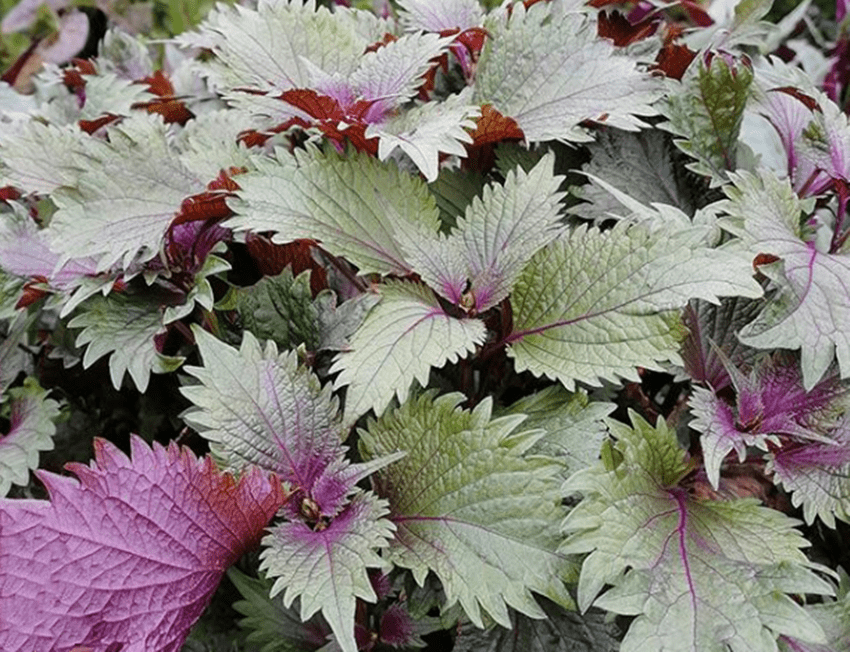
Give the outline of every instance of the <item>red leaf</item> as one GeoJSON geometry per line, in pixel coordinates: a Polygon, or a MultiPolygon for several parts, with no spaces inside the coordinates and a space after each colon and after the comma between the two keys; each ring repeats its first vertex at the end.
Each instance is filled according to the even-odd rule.
{"type": "Polygon", "coordinates": [[[33,304],[43,297],[50,293],[45,288],[49,282],[47,278],[43,276],[37,276],[25,283],[20,297],[15,305],[15,309],[25,308],[33,304]]]}
{"type": "Polygon", "coordinates": [[[668,44],[662,48],[656,58],[656,62],[652,69],[660,71],[666,76],[673,79],[681,80],[685,72],[697,54],[685,45],[668,44]]]}
{"type": "Polygon", "coordinates": [[[347,139],[356,149],[366,152],[373,156],[377,154],[378,142],[377,138],[366,139],[365,130],[369,125],[362,120],[374,102],[361,100],[343,108],[336,99],[318,93],[311,89],[292,89],[281,94],[280,99],[308,114],[316,120],[316,126],[339,147],[343,147],[347,139]],[[342,130],[338,128],[340,121],[350,125],[342,130]]]}
{"type": "Polygon", "coordinates": [[[171,223],[172,227],[192,221],[219,220],[232,216],[234,212],[227,206],[226,199],[234,196],[233,192],[240,189],[239,185],[233,180],[232,176],[244,173],[247,169],[231,166],[227,171],[221,170],[218,177],[207,184],[207,191],[189,197],[182,201],[180,210],[171,223]]]}
{"type": "Polygon", "coordinates": [[[132,105],[133,109],[145,109],[148,113],[161,115],[166,123],[175,123],[180,125],[184,125],[195,116],[193,112],[187,108],[183,101],[173,98],[162,98],[132,105]]]}
{"type": "Polygon", "coordinates": [[[12,186],[4,186],[0,188],[0,201],[10,201],[20,199],[22,195],[20,191],[16,188],[12,186]]]}
{"type": "Polygon", "coordinates": [[[286,499],[278,479],[253,468],[238,480],[217,470],[209,456],[199,460],[189,450],[172,443],[167,449],[155,443],[152,449],[136,436],[131,439],[132,461],[109,442],[95,440],[95,461],[89,466],[74,463],[66,465],[80,480],[41,471],[37,474],[50,492],[51,501],[0,499],[0,648],[5,652],[65,652],[77,646],[90,648],[95,652],[177,652],[208,603],[226,568],[248,549],[257,544],[267,523],[286,499]]]}
{"type": "Polygon", "coordinates": [[[599,12],[597,28],[599,37],[611,39],[616,46],[626,46],[646,38],[654,34],[658,26],[658,21],[651,18],[633,24],[619,12],[614,11],[610,13],[599,12]]]}
{"type": "Polygon", "coordinates": [[[471,134],[473,143],[466,145],[467,155],[463,162],[463,167],[467,169],[486,170],[492,167],[495,161],[495,152],[494,147],[497,142],[522,140],[525,135],[514,119],[503,115],[489,104],[481,106],[481,115],[478,119],[475,130],[471,134]]]}
{"type": "Polygon", "coordinates": [[[297,275],[307,269],[311,270],[310,282],[312,295],[316,296],[320,291],[328,287],[326,270],[313,258],[312,249],[316,242],[311,240],[298,240],[282,245],[272,243],[268,238],[249,232],[246,237],[246,247],[261,273],[265,276],[275,276],[281,273],[288,265],[292,265],[292,274],[297,275]]]}
{"type": "Polygon", "coordinates": [[[99,129],[107,124],[111,124],[122,119],[122,116],[110,113],[107,113],[102,116],[93,120],[79,120],[78,125],[80,129],[89,134],[94,134],[99,129]]]}
{"type": "Polygon", "coordinates": [[[509,140],[520,140],[524,139],[524,134],[514,119],[503,115],[489,104],[481,106],[481,115],[477,121],[476,129],[472,132],[473,142],[472,147],[509,140]]]}
{"type": "Polygon", "coordinates": [[[173,96],[175,92],[173,86],[165,73],[161,70],[156,70],[153,75],[143,78],[140,82],[148,85],[148,91],[160,97],[169,97],[173,96]]]}

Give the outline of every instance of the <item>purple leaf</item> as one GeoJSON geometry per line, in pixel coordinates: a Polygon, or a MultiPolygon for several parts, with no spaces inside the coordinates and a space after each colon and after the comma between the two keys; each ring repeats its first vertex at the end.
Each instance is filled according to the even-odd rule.
{"type": "Polygon", "coordinates": [[[845,521],[850,521],[850,421],[844,416],[830,433],[831,441],[797,441],[772,452],[768,460],[767,470],[774,473],[775,480],[791,493],[792,503],[798,507],[802,505],[804,518],[807,523],[812,523],[817,515],[829,527],[835,529],[835,516],[845,521]]]}
{"type": "Polygon", "coordinates": [[[732,383],[718,349],[737,366],[751,366],[757,351],[740,343],[736,334],[738,329],[755,318],[762,306],[760,302],[740,297],[723,298],[719,305],[697,300],[690,302],[683,313],[683,322],[687,326],[689,333],[682,346],[682,356],[686,373],[694,380],[712,387],[716,393],[732,383]]]}
{"type": "Polygon", "coordinates": [[[758,446],[766,450],[768,441],[778,446],[782,444],[782,437],[814,441],[829,441],[819,428],[819,421],[827,415],[834,401],[848,392],[834,377],[827,378],[808,392],[804,388],[802,376],[796,362],[767,358],[762,360],[747,377],[726,360],[726,367],[737,394],[735,404],[731,405],[709,390],[696,388],[690,404],[696,418],[692,425],[702,433],[701,440],[707,475],[715,490],[719,484],[721,463],[732,450],[736,451],[741,462],[745,459],[748,446],[758,446]]]}
{"type": "Polygon", "coordinates": [[[218,471],[209,457],[198,460],[191,452],[176,445],[148,447],[138,436],[131,439],[132,460],[104,440],[95,440],[95,460],[91,465],[67,464],[80,480],[45,472],[37,473],[50,492],[51,501],[0,499],[0,611],[3,615],[0,648],[5,652],[65,652],[75,646],[87,646],[95,652],[177,652],[210,599],[227,567],[258,541],[263,529],[285,499],[280,483],[257,469],[248,470],[239,480],[218,471]]]}
{"type": "Polygon", "coordinates": [[[0,267],[5,271],[16,276],[27,278],[39,277],[47,280],[52,287],[61,290],[67,290],[76,286],[84,277],[96,275],[96,261],[91,257],[66,259],[60,264],[60,254],[53,251],[50,246],[47,231],[40,230],[19,204],[13,204],[13,213],[4,215],[0,225],[0,267]]]}

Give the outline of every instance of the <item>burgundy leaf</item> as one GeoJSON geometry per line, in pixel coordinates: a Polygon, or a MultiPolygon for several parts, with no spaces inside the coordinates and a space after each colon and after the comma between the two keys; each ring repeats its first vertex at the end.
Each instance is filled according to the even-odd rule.
{"type": "Polygon", "coordinates": [[[0,499],[0,648],[5,652],[66,652],[79,645],[97,652],[177,652],[211,598],[225,570],[244,552],[257,544],[267,523],[286,499],[277,477],[252,468],[238,480],[218,471],[209,457],[201,459],[174,444],[149,448],[140,437],[131,438],[132,460],[107,441],[95,439],[95,460],[90,466],[74,463],[66,465],[80,480],[42,471],[37,474],[50,492],[50,501],[0,499]]]}

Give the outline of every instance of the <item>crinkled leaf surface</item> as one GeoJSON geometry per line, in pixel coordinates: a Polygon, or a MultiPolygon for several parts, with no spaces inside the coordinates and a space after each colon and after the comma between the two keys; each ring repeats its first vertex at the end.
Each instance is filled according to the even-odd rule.
{"type": "Polygon", "coordinates": [[[565,610],[545,599],[540,599],[539,603],[546,615],[545,619],[537,620],[511,611],[511,630],[496,626],[484,632],[467,627],[460,631],[452,652],[619,652],[619,628],[612,622],[608,622],[606,614],[598,610],[585,614],[565,610]]]}
{"type": "MultiPolygon", "coordinates": [[[[692,427],[701,433],[700,440],[708,478],[714,487],[718,487],[721,463],[733,449],[742,463],[746,457],[748,447],[755,446],[767,451],[767,442],[780,445],[780,436],[791,437],[808,443],[817,442],[833,443],[824,435],[844,408],[848,392],[834,377],[825,379],[809,391],[804,389],[799,369],[795,361],[789,363],[771,359],[762,359],[747,376],[729,364],[727,368],[736,392],[735,406],[731,405],[713,392],[699,387],[695,388],[690,403],[695,416],[692,427]]],[[[845,456],[850,459],[850,450],[845,456]]]]}
{"type": "MultiPolygon", "coordinates": [[[[645,205],[660,203],[676,207],[692,216],[696,208],[693,192],[677,172],[669,136],[660,131],[625,132],[616,130],[608,130],[598,134],[595,142],[588,145],[591,156],[589,163],[582,168],[584,172],[604,180],[633,199],[645,205]]],[[[570,212],[600,222],[622,214],[622,205],[609,191],[592,182],[573,191],[586,202],[571,207],[570,212]]]]}
{"type": "Polygon", "coordinates": [[[48,193],[62,186],[74,186],[85,168],[77,155],[80,140],[85,134],[75,125],[47,125],[35,120],[24,123],[0,123],[0,161],[6,167],[0,167],[0,184],[16,186],[26,191],[48,193]]]}
{"type": "Polygon", "coordinates": [[[430,367],[439,367],[464,357],[485,341],[486,331],[483,322],[472,319],[458,319],[445,313],[431,290],[418,283],[390,281],[380,287],[381,301],[369,313],[361,326],[351,338],[351,350],[339,353],[329,372],[341,372],[334,383],[336,388],[347,386],[345,409],[346,420],[351,422],[372,408],[379,416],[395,395],[402,403],[406,401],[413,379],[423,386],[427,386],[430,367]]]}
{"type": "Polygon", "coordinates": [[[24,387],[10,389],[8,394],[11,398],[10,430],[0,437],[0,496],[5,496],[13,483],[19,485],[26,485],[29,480],[29,471],[36,469],[38,465],[39,451],[52,450],[54,445],[52,440],[56,429],[54,423],[59,414],[59,405],[56,401],[46,398],[47,392],[39,386],[37,382],[27,382],[24,387]]]}
{"type": "Polygon", "coordinates": [[[729,200],[724,207],[730,217],[721,221],[721,226],[739,237],[753,256],[763,253],[778,257],[780,261],[760,266],[759,270],[777,284],[778,288],[757,318],[738,333],[743,344],[759,348],[778,348],[801,349],[804,386],[809,390],[819,381],[836,356],[843,377],[850,375],[850,332],[845,326],[850,320],[850,295],[846,290],[850,274],[850,252],[827,253],[821,250],[814,240],[814,234],[801,226],[801,215],[810,212],[812,203],[799,201],[787,180],[780,180],[770,172],[762,170],[757,176],[744,172],[733,175],[733,184],[725,188],[729,200]]]}
{"type": "Polygon", "coordinates": [[[421,586],[430,570],[440,579],[445,590],[447,607],[458,601],[474,624],[483,626],[482,609],[498,623],[509,627],[508,605],[534,618],[546,616],[531,595],[532,590],[570,609],[573,605],[563,583],[574,578],[575,567],[568,557],[555,552],[558,542],[557,523],[564,514],[557,492],[559,467],[547,458],[523,455],[541,433],[515,433],[522,416],[491,419],[491,400],[484,400],[472,412],[457,408],[464,396],[451,393],[435,399],[430,391],[388,413],[361,433],[361,448],[368,459],[403,450],[407,456],[373,475],[376,491],[390,502],[390,519],[399,528],[385,556],[393,563],[410,569],[421,586]]]}
{"type": "Polygon", "coordinates": [[[379,38],[382,33],[376,33],[371,39],[359,33],[354,22],[343,12],[332,13],[325,7],[316,7],[315,0],[285,0],[281,2],[260,2],[256,10],[237,5],[220,5],[211,11],[198,31],[181,35],[177,40],[182,46],[208,48],[216,55],[216,59],[202,68],[202,72],[219,91],[246,86],[282,90],[310,87],[310,63],[330,74],[337,73],[345,77],[354,72],[364,51],[371,41],[379,38]]]}
{"type": "Polygon", "coordinates": [[[5,652],[60,652],[81,644],[102,652],[119,648],[124,652],[177,652],[217,586],[226,568],[258,542],[263,529],[285,499],[279,481],[253,468],[238,480],[217,470],[209,457],[199,460],[177,445],[148,447],[139,437],[132,437],[132,461],[111,444],[96,439],[96,460],[90,465],[68,464],[79,480],[46,472],[37,473],[50,492],[50,501],[0,499],[0,611],[3,615],[0,646],[5,652]]]}
{"type": "Polygon", "coordinates": [[[109,367],[111,382],[116,389],[120,389],[125,373],[129,373],[139,391],[144,392],[148,385],[150,373],[167,373],[173,371],[182,364],[182,357],[164,355],[157,350],[155,337],[165,331],[161,309],[160,297],[154,294],[141,296],[113,293],[107,296],[95,296],[87,300],[80,308],[77,315],[67,323],[70,328],[83,328],[76,340],[77,347],[87,345],[82,364],[86,369],[103,356],[109,354],[109,367]]]}
{"type": "Polygon", "coordinates": [[[546,432],[529,450],[533,453],[546,455],[562,463],[564,467],[563,474],[569,475],[596,462],[599,456],[602,443],[609,434],[603,419],[617,407],[613,403],[590,401],[585,391],[569,392],[559,385],[555,385],[523,398],[513,404],[500,414],[524,414],[528,417],[523,423],[523,428],[528,430],[540,428],[546,432]]]}
{"type": "Polygon", "coordinates": [[[661,650],[672,652],[726,652],[730,650],[774,651],[778,634],[789,634],[814,642],[825,642],[821,626],[785,593],[831,593],[831,587],[809,570],[809,562],[799,549],[807,543],[794,527],[796,522],[779,512],[759,505],[753,498],[730,501],[698,500],[678,484],[690,469],[686,452],[679,449],[675,435],[661,419],[655,428],[633,414],[633,428],[611,422],[620,463],[610,468],[602,463],[577,473],[563,487],[565,496],[578,491],[585,497],[564,520],[564,530],[570,535],[560,549],[568,553],[590,553],[583,562],[578,588],[578,605],[585,610],[592,604],[609,611],[636,616],[621,646],[621,652],[661,650]],[[599,595],[606,583],[613,587],[599,595]]]}
{"type": "Polygon", "coordinates": [[[508,174],[504,185],[487,185],[481,198],[475,197],[451,234],[446,237],[433,232],[429,234],[423,229],[400,231],[402,245],[413,268],[427,284],[448,300],[471,312],[482,312],[497,304],[507,296],[529,259],[541,248],[556,237],[560,231],[559,202],[564,195],[557,190],[563,178],[554,174],[554,155],[547,155],[528,174],[519,168],[508,174]]]}
{"type": "Polygon", "coordinates": [[[274,241],[283,243],[302,238],[319,240],[325,249],[335,255],[343,256],[359,267],[361,273],[408,274],[409,268],[395,236],[395,228],[383,205],[395,208],[393,213],[412,223],[436,230],[439,219],[434,200],[423,183],[399,169],[394,163],[383,164],[361,153],[343,157],[334,153],[323,154],[313,149],[294,157],[279,149],[276,160],[258,163],[258,172],[239,176],[240,200],[232,204],[238,215],[226,224],[235,230],[275,231],[274,241]]]}
{"type": "MultiPolygon", "coordinates": [[[[183,387],[181,391],[196,406],[184,413],[184,419],[210,441],[212,450],[230,466],[239,469],[252,465],[274,472],[296,492],[299,499],[308,497],[317,504],[318,515],[331,516],[341,507],[345,497],[363,475],[359,465],[348,466],[344,460],[345,449],[341,443],[344,433],[338,415],[338,401],[332,396],[330,384],[323,388],[314,374],[299,364],[296,351],[279,353],[273,341],[268,341],[264,348],[250,332],[245,332],[241,346],[238,350],[222,342],[196,326],[193,330],[204,363],[204,367],[187,367],[186,371],[202,384],[183,387]]],[[[292,509],[294,515],[298,514],[298,506],[292,509]]]]}
{"type": "Polygon", "coordinates": [[[356,597],[372,602],[378,599],[368,577],[367,568],[387,568],[387,561],[377,554],[377,549],[386,547],[396,526],[384,517],[387,513],[387,503],[373,494],[358,490],[342,510],[327,524],[313,527],[301,520],[288,521],[275,526],[263,540],[264,548],[261,554],[261,568],[270,577],[276,578],[271,591],[271,598],[283,591],[283,603],[288,608],[297,596],[300,600],[301,620],[306,621],[319,610],[332,629],[343,652],[356,652],[358,648],[354,635],[356,597]]]}
{"type": "Polygon", "coordinates": [[[455,29],[462,31],[480,25],[484,15],[480,3],[476,0],[400,0],[398,4],[402,10],[400,18],[406,30],[420,30],[436,32],[455,29]]]}
{"type": "Polygon", "coordinates": [[[166,125],[156,116],[138,115],[108,127],[109,141],[86,136],[79,143],[79,155],[87,158],[86,170],[79,175],[75,189],[59,189],[51,196],[58,207],[50,225],[52,247],[66,258],[94,257],[98,262],[98,272],[119,263],[126,267],[139,255],[141,262],[153,258],[159,250],[165,232],[185,198],[205,191],[205,183],[186,168],[169,144],[166,125]]]}
{"type": "Polygon", "coordinates": [[[669,121],[663,127],[683,138],[676,141],[678,147],[698,161],[688,167],[698,173],[711,177],[713,186],[727,182],[726,172],[736,170],[737,145],[745,108],[753,78],[752,70],[742,62],[727,61],[727,56],[717,55],[707,64],[703,61],[689,68],[682,82],[671,83],[672,90],[668,96],[664,111],[669,121]]]}
{"type": "Polygon", "coordinates": [[[309,277],[311,272],[306,271],[293,278],[292,269],[288,267],[276,277],[265,277],[252,286],[237,289],[237,309],[242,320],[243,327],[261,340],[271,339],[282,348],[295,348],[303,342],[312,351],[317,349],[319,336],[318,325],[319,311],[313,303],[309,277]]]}
{"type": "Polygon", "coordinates": [[[558,140],[585,141],[593,139],[578,125],[587,120],[596,120],[623,129],[634,130],[645,124],[637,117],[656,115],[657,111],[650,105],[660,96],[657,81],[638,71],[635,60],[617,54],[610,40],[598,38],[595,18],[583,13],[561,13],[557,3],[536,3],[527,10],[516,2],[509,18],[501,17],[485,23],[485,28],[493,35],[486,43],[480,59],[476,80],[476,98],[480,104],[490,103],[501,113],[514,119],[529,141],[558,140]]]}
{"type": "Polygon", "coordinates": [[[608,232],[580,227],[538,252],[524,270],[512,293],[514,331],[507,339],[518,371],[527,370],[561,380],[570,390],[576,380],[598,385],[600,378],[614,380],[621,376],[637,381],[635,366],[657,368],[660,362],[678,359],[678,347],[685,334],[676,309],[684,307],[692,297],[715,301],[722,295],[759,296],[762,290],[753,279],[750,263],[745,256],[721,249],[710,249],[701,242],[706,231],[696,228],[650,232],[647,228],[620,223],[608,232]]]}
{"type": "Polygon", "coordinates": [[[233,603],[233,608],[245,617],[239,621],[240,627],[250,631],[247,638],[248,642],[260,646],[260,652],[305,652],[305,650],[317,650],[326,644],[330,629],[319,615],[303,623],[297,609],[293,607],[285,607],[281,596],[271,597],[272,580],[251,578],[232,567],[227,572],[228,577],[239,591],[243,599],[233,603]]]}
{"type": "Polygon", "coordinates": [[[361,98],[373,103],[369,113],[376,112],[376,118],[412,98],[422,84],[422,78],[431,66],[431,62],[442,54],[448,46],[451,38],[440,38],[437,34],[417,33],[406,34],[374,51],[365,54],[357,70],[352,73],[348,79],[348,88],[355,99],[361,98]]]}
{"type": "Polygon", "coordinates": [[[465,158],[467,152],[463,144],[473,141],[467,130],[475,127],[474,118],[480,114],[479,106],[472,104],[472,92],[467,88],[442,100],[419,105],[389,117],[382,122],[369,125],[365,132],[365,138],[378,137],[378,158],[384,162],[398,149],[408,156],[429,182],[434,181],[438,177],[441,153],[465,158]]]}
{"type": "Polygon", "coordinates": [[[791,500],[795,507],[802,506],[804,519],[810,524],[818,517],[830,528],[835,528],[835,516],[845,521],[850,521],[850,423],[843,417],[828,433],[829,441],[790,442],[785,446],[771,452],[768,458],[767,471],[774,473],[774,480],[791,493],[791,500]]]}

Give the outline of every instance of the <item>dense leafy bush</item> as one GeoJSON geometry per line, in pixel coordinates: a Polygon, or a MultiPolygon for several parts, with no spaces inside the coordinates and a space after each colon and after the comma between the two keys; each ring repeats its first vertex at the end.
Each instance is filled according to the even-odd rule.
{"type": "MultiPolygon", "coordinates": [[[[380,650],[424,647],[441,650],[824,651],[850,648],[850,605],[844,572],[850,503],[850,225],[850,124],[847,117],[848,43],[844,2],[833,16],[806,2],[784,13],[761,0],[667,3],[558,0],[486,6],[474,0],[418,0],[330,7],[300,0],[264,0],[214,7],[196,27],[163,44],[110,27],[93,58],[46,66],[29,80],[31,95],[0,83],[0,466],[0,647],[5,651],[380,650]]],[[[179,13],[157,24],[184,29],[179,13]]],[[[3,79],[14,84],[24,69],[11,67],[3,79]]]]}

